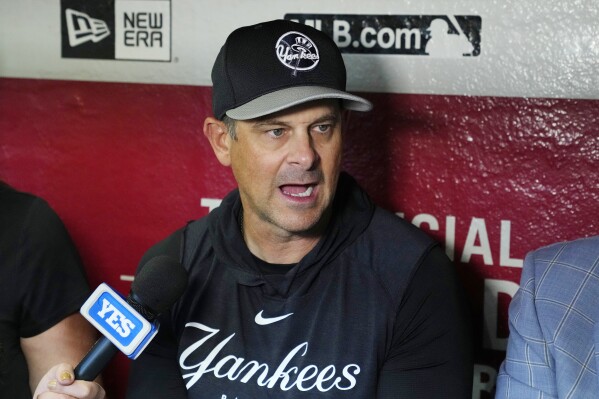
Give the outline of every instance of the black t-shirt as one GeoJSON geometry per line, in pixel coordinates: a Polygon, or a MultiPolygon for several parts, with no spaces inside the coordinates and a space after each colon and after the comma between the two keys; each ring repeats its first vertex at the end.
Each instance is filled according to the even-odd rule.
{"type": "Polygon", "coordinates": [[[20,338],[32,337],[45,331],[67,316],[77,311],[88,295],[89,290],[79,256],[62,222],[45,201],[32,195],[16,191],[0,182],[0,388],[1,396],[12,399],[31,398],[27,365],[20,346],[20,338]]]}
{"type": "Polygon", "coordinates": [[[270,273],[247,249],[236,222],[240,209],[238,192],[232,193],[207,217],[188,225],[151,249],[142,261],[159,254],[179,255],[190,276],[189,288],[165,318],[158,336],[132,365],[128,395],[132,399],[151,397],[206,399],[313,398],[467,398],[471,396],[472,376],[472,351],[470,326],[465,303],[453,266],[438,245],[418,229],[394,215],[372,205],[367,197],[348,176],[342,174],[334,205],[334,214],[326,233],[314,249],[284,274],[270,273]]]}

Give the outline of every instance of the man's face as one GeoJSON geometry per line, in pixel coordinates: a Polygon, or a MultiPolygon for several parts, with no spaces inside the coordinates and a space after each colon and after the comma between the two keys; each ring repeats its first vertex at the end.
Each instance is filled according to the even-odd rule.
{"type": "Polygon", "coordinates": [[[237,139],[231,142],[230,151],[231,166],[239,187],[246,222],[252,225],[253,231],[279,235],[319,235],[324,227],[321,219],[328,214],[335,192],[340,168],[342,147],[341,116],[337,101],[326,100],[306,104],[253,120],[236,122],[237,139]]]}

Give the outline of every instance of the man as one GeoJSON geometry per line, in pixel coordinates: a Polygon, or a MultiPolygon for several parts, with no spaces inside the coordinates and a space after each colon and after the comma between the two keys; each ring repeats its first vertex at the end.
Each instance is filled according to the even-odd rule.
{"type": "Polygon", "coordinates": [[[328,36],[308,26],[280,20],[237,29],[230,35],[218,55],[212,72],[214,117],[206,118],[204,132],[221,164],[232,168],[238,187],[209,216],[191,223],[149,250],[140,263],[162,253],[177,257],[189,273],[189,288],[162,321],[159,335],[132,365],[128,398],[363,398],[430,397],[465,398],[471,396],[472,364],[468,316],[452,265],[437,244],[409,223],[375,206],[350,176],[341,172],[343,110],[369,111],[372,106],[367,100],[345,92],[346,70],[339,50],[328,36]]]}
{"type": "Polygon", "coordinates": [[[96,332],[78,312],[89,291],[83,267],[76,249],[61,220],[44,200],[28,193],[20,192],[0,181],[0,398],[28,399],[45,372],[54,364],[61,361],[78,362],[85,354],[96,339],[96,332]]]}
{"type": "Polygon", "coordinates": [[[501,367],[497,382],[497,398],[587,398],[596,397],[599,390],[598,364],[599,328],[599,235],[567,242],[557,243],[534,251],[527,255],[522,272],[520,287],[512,301],[509,310],[510,332],[506,357],[501,367]]]}

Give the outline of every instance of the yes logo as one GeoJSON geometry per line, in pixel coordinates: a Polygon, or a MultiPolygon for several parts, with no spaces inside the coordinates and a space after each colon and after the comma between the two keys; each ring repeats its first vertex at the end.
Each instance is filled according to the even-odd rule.
{"type": "Polygon", "coordinates": [[[151,323],[142,316],[130,305],[122,298],[122,296],[106,284],[102,283],[81,307],[81,314],[97,329],[127,356],[135,358],[153,337],[157,331],[157,325],[151,323]]]}
{"type": "Polygon", "coordinates": [[[98,312],[98,316],[105,320],[107,324],[111,327],[122,337],[126,337],[130,334],[132,329],[135,329],[135,324],[129,319],[112,304],[107,299],[103,298],[102,301],[102,307],[100,312],[98,312]]]}

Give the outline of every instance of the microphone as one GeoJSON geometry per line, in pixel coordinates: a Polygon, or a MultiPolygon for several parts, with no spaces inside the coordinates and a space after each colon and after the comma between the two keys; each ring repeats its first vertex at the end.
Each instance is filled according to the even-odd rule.
{"type": "Polygon", "coordinates": [[[150,259],[137,274],[132,284],[130,295],[124,301],[121,295],[104,283],[101,284],[81,307],[81,314],[103,334],[77,366],[74,371],[76,379],[88,381],[93,381],[116,353],[120,350],[132,359],[136,359],[158,332],[159,323],[155,318],[171,307],[180,297],[186,289],[188,277],[186,272],[180,263],[173,258],[165,255],[161,255],[150,259]]]}

